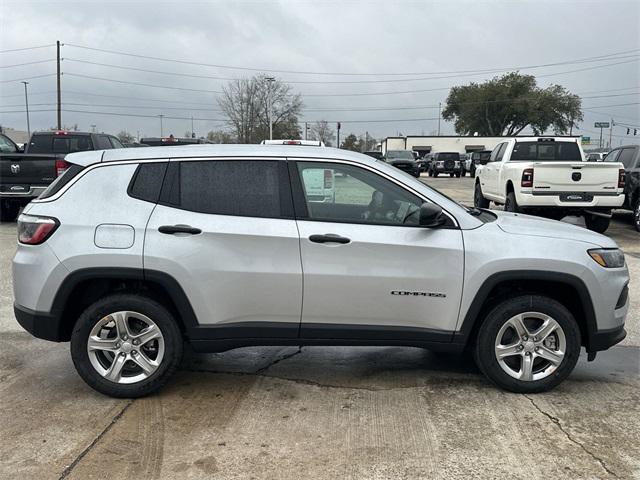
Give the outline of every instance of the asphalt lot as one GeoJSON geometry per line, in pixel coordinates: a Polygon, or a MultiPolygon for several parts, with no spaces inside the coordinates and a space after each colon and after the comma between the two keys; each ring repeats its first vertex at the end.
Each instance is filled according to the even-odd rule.
{"type": "MultiPolygon", "coordinates": [[[[43,479],[138,478],[215,479],[278,478],[438,478],[449,479],[486,478],[640,478],[640,314],[633,308],[628,319],[628,338],[619,346],[598,355],[597,361],[587,364],[584,354],[571,377],[551,393],[532,395],[509,394],[490,386],[466,357],[436,354],[413,348],[248,348],[212,355],[187,355],[180,371],[160,394],[136,401],[110,399],[90,390],[74,372],[67,345],[36,340],[20,329],[13,317],[10,263],[15,247],[15,224],[0,224],[0,478],[43,479]]],[[[636,305],[640,297],[640,235],[632,229],[629,216],[620,214],[608,232],[625,251],[632,277],[631,300],[636,305]]],[[[471,179],[427,179],[450,196],[466,203],[472,201],[471,179]]]]}

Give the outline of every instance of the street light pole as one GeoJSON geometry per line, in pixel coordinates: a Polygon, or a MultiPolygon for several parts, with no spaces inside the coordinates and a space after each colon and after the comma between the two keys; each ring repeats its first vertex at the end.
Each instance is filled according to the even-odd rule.
{"type": "Polygon", "coordinates": [[[28,136],[30,139],[30,125],[29,112],[28,99],[27,86],[30,82],[22,81],[20,82],[24,84],[25,98],[26,115],[27,123],[28,136]]]}
{"type": "Polygon", "coordinates": [[[160,136],[163,137],[163,119],[164,115],[163,114],[159,114],[161,115],[158,115],[160,119],[160,136]]]}
{"type": "Polygon", "coordinates": [[[265,79],[268,83],[268,100],[269,132],[269,136],[270,140],[273,140],[273,132],[272,113],[273,115],[272,108],[272,90],[271,86],[275,79],[274,77],[266,77],[265,79]]]}
{"type": "Polygon", "coordinates": [[[438,136],[440,136],[440,127],[441,109],[441,102],[439,102],[438,107],[438,136]]]}

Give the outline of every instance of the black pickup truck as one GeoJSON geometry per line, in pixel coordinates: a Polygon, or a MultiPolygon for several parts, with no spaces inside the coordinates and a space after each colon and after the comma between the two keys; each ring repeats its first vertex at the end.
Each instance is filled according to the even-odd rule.
{"type": "Polygon", "coordinates": [[[632,210],[634,214],[633,222],[636,230],[640,232],[640,145],[628,145],[616,148],[610,151],[603,160],[606,162],[619,162],[623,164],[625,168],[625,201],[622,208],[632,210]]]}
{"type": "Polygon", "coordinates": [[[14,221],[21,208],[37,197],[59,176],[68,168],[69,164],[63,160],[65,155],[73,152],[119,148],[123,147],[122,143],[115,137],[110,135],[93,133],[58,131],[34,133],[23,151],[6,136],[0,135],[0,221],[14,221]]]}

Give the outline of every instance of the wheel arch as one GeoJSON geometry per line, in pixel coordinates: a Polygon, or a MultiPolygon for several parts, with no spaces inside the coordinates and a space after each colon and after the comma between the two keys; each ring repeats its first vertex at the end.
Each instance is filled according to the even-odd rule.
{"type": "Polygon", "coordinates": [[[487,278],[479,289],[466,312],[459,329],[454,335],[454,342],[463,344],[468,347],[476,335],[487,314],[508,295],[510,297],[517,295],[542,295],[550,297],[567,307],[576,320],[580,329],[582,344],[588,351],[592,350],[593,340],[597,327],[595,312],[590,294],[587,287],[581,279],[568,273],[540,271],[526,271],[517,271],[499,272],[487,278]]]}
{"type": "Polygon", "coordinates": [[[166,273],[135,268],[102,268],[98,267],[76,270],[66,277],[57,292],[52,305],[51,313],[54,318],[58,318],[58,341],[70,341],[72,331],[79,316],[86,308],[98,299],[112,293],[135,293],[147,296],[157,301],[170,310],[175,317],[181,330],[185,333],[197,325],[197,320],[192,307],[186,295],[176,280],[166,273]]]}

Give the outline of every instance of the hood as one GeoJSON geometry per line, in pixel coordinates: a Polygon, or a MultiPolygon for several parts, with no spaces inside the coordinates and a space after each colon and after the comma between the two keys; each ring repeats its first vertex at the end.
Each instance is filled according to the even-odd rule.
{"type": "Polygon", "coordinates": [[[561,221],[552,220],[528,215],[492,210],[498,217],[496,222],[500,229],[507,233],[517,235],[545,237],[584,242],[603,248],[617,248],[617,244],[613,240],[606,236],[592,231],[580,226],[574,225],[561,221]]]}

